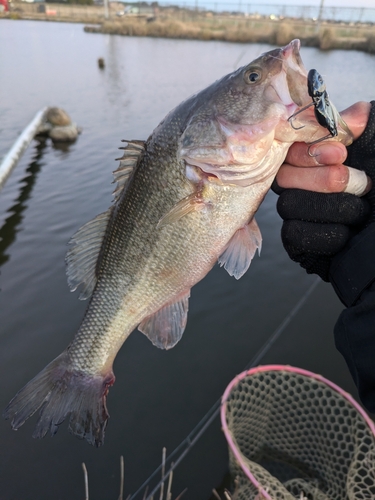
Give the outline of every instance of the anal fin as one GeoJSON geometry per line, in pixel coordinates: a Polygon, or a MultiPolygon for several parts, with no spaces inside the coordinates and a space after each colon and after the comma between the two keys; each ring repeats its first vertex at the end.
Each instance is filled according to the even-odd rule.
{"type": "Polygon", "coordinates": [[[187,321],[188,306],[188,302],[190,295],[190,289],[187,293],[177,299],[179,300],[167,304],[155,313],[142,321],[138,327],[138,330],[145,334],[156,347],[163,349],[169,349],[175,346],[181,338],[185,329],[187,321]]]}
{"type": "Polygon", "coordinates": [[[237,279],[241,278],[248,269],[255,254],[256,250],[260,253],[262,241],[262,238],[260,230],[254,218],[245,226],[237,230],[230,240],[224,252],[220,256],[218,260],[219,264],[225,268],[230,276],[233,276],[237,279]]]}

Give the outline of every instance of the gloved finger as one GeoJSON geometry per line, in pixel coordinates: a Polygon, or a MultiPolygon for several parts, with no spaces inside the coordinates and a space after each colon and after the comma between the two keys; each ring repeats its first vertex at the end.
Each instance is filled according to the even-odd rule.
{"type": "Polygon", "coordinates": [[[295,189],[288,189],[281,193],[277,202],[277,211],[283,220],[296,220],[313,222],[318,223],[335,223],[353,226],[364,224],[370,215],[371,211],[370,204],[366,199],[345,193],[335,193],[327,194],[295,189]]]}
{"type": "Polygon", "coordinates": [[[324,281],[329,282],[329,271],[331,263],[332,257],[327,256],[323,256],[312,253],[306,252],[296,253],[289,257],[294,261],[300,263],[301,267],[305,269],[308,274],[316,274],[320,276],[324,281]]]}
{"type": "Polygon", "coordinates": [[[371,182],[364,172],[340,164],[322,167],[296,167],[286,163],[281,166],[276,177],[277,185],[281,188],[288,189],[286,188],[301,189],[323,193],[349,192],[358,196],[365,194],[371,189],[371,182]]]}
{"type": "Polygon", "coordinates": [[[271,190],[278,195],[280,195],[285,189],[279,186],[276,176],[271,186],[271,190]]]}
{"type": "Polygon", "coordinates": [[[348,157],[345,163],[353,167],[363,170],[375,181],[375,101],[372,101],[367,125],[363,134],[348,147],[348,157]]]}
{"type": "Polygon", "coordinates": [[[331,165],[340,164],[344,162],[347,156],[347,151],[345,146],[339,142],[329,141],[325,141],[312,146],[305,143],[297,142],[290,147],[285,160],[285,163],[299,167],[313,167],[321,165],[331,165]]]}
{"type": "Polygon", "coordinates": [[[352,235],[352,232],[348,226],[341,224],[319,224],[298,220],[290,220],[283,223],[281,234],[283,244],[290,257],[295,261],[297,256],[306,253],[313,254],[317,256],[324,256],[331,257],[343,249],[352,235]]]}

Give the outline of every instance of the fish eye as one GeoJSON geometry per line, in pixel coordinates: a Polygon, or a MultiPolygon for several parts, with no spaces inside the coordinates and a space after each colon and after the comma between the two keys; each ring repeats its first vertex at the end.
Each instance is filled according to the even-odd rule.
{"type": "Polygon", "coordinates": [[[245,74],[245,81],[250,84],[252,84],[258,82],[261,78],[261,71],[257,69],[249,69],[245,74]]]}

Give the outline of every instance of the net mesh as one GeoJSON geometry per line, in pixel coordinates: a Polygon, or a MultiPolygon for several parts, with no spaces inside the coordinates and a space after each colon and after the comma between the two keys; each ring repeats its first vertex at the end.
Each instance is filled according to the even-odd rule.
{"type": "Polygon", "coordinates": [[[375,499],[375,425],[354,400],[341,389],[322,377],[303,370],[290,367],[270,366],[253,369],[238,376],[228,387],[223,397],[222,412],[222,424],[229,445],[231,476],[238,479],[233,499],[242,500],[280,499],[285,500],[301,499],[314,500],[364,500],[375,499]]]}

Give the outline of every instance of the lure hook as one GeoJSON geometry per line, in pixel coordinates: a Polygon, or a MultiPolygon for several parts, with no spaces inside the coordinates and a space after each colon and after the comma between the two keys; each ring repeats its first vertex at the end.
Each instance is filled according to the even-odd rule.
{"type": "Polygon", "coordinates": [[[293,122],[297,113],[292,115],[288,118],[288,121],[293,129],[295,130],[299,130],[305,127],[304,125],[303,125],[299,127],[295,127],[293,124],[293,122]]]}
{"type": "Polygon", "coordinates": [[[310,152],[310,149],[312,146],[325,140],[332,137],[332,134],[329,134],[325,136],[310,143],[306,143],[308,144],[308,155],[311,157],[315,157],[319,155],[315,155],[310,152]]]}
{"type": "Polygon", "coordinates": [[[295,127],[293,124],[293,122],[297,115],[304,111],[310,107],[315,104],[313,100],[311,103],[305,106],[293,114],[288,118],[288,121],[294,130],[298,130],[303,128],[306,126],[302,125],[301,127],[295,127]]]}

